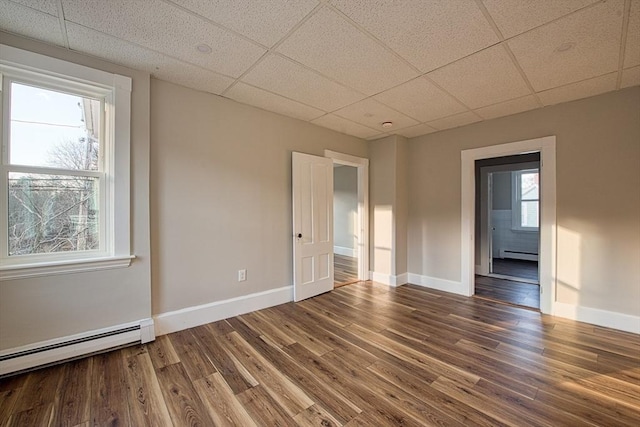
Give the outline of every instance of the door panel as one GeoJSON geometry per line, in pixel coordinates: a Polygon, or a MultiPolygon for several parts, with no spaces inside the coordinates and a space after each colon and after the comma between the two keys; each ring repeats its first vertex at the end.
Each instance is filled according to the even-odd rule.
{"type": "Polygon", "coordinates": [[[333,163],[331,159],[294,152],[292,156],[292,188],[293,226],[294,301],[299,301],[329,291],[333,288],[333,163]]]}

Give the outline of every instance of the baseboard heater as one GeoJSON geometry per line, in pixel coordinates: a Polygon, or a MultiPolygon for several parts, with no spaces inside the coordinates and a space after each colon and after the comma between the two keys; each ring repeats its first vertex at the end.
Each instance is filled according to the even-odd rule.
{"type": "Polygon", "coordinates": [[[521,260],[538,261],[538,254],[527,252],[510,250],[500,249],[500,257],[504,259],[516,259],[521,260]]]}
{"type": "Polygon", "coordinates": [[[45,341],[30,345],[11,349],[0,352],[0,378],[13,374],[39,367],[49,365],[122,346],[138,343],[146,343],[155,339],[153,319],[144,319],[139,321],[51,340],[45,341]]]}

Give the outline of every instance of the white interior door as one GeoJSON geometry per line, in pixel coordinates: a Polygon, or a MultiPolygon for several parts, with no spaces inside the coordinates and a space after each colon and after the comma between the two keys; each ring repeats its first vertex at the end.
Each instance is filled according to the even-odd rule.
{"type": "Polygon", "coordinates": [[[299,301],[332,290],[334,285],[333,254],[333,164],[332,159],[300,153],[292,152],[292,187],[293,231],[294,301],[299,301]]]}

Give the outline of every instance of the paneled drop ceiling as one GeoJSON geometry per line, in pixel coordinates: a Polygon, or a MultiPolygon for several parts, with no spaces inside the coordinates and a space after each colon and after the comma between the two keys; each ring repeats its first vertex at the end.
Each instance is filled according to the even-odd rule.
{"type": "Polygon", "coordinates": [[[640,85],[640,0],[218,0],[0,0],[0,29],[150,72],[153,76],[366,139],[374,139],[394,133],[412,137],[633,86],[640,85]],[[386,120],[394,123],[390,129],[381,127],[386,120]]]}

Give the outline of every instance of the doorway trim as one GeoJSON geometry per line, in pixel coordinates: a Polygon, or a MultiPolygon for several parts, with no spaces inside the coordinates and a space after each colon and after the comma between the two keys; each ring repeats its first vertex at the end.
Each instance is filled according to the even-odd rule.
{"type": "Polygon", "coordinates": [[[369,159],[354,156],[325,149],[324,156],[332,159],[334,164],[350,166],[357,168],[357,195],[358,201],[357,224],[357,236],[358,244],[357,248],[358,268],[358,280],[364,281],[370,279],[369,274],[369,194],[368,186],[369,180],[369,159]]]}
{"type": "Polygon", "coordinates": [[[556,136],[547,136],[539,138],[465,150],[461,150],[461,179],[462,183],[461,194],[461,281],[467,296],[472,296],[475,292],[474,274],[475,260],[475,160],[528,153],[540,151],[540,179],[541,183],[540,206],[540,251],[539,258],[540,278],[540,309],[542,313],[551,314],[556,297],[556,158],[556,136]]]}

